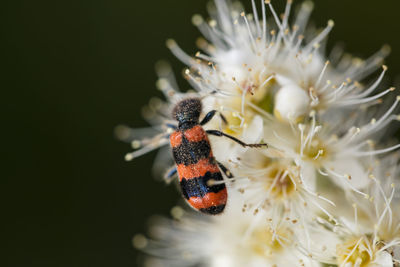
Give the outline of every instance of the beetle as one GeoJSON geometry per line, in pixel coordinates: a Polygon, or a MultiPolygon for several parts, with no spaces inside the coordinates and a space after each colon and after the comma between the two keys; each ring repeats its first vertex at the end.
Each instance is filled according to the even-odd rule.
{"type": "MultiPolygon", "coordinates": [[[[233,177],[232,173],[222,164],[214,158],[209,140],[207,135],[212,135],[221,137],[224,136],[245,147],[260,147],[267,146],[267,144],[247,144],[238,139],[219,130],[204,130],[202,126],[209,122],[217,112],[216,110],[210,110],[201,121],[199,120],[202,109],[201,99],[197,98],[186,98],[177,103],[172,112],[173,118],[178,122],[178,126],[174,127],[174,131],[169,136],[174,160],[176,165],[166,176],[167,179],[172,178],[177,172],[180,185],[183,196],[193,208],[203,213],[213,215],[222,213],[226,205],[228,196],[226,186],[222,176],[221,171],[229,178],[233,177]]],[[[226,119],[220,114],[223,121],[227,123],[226,119]]]]}

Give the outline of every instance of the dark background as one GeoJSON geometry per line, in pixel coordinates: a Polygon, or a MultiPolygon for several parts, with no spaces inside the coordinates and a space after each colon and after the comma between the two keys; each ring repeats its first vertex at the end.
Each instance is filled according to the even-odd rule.
{"type": "MultiPolygon", "coordinates": [[[[1,210],[2,232],[0,241],[6,248],[0,262],[0,266],[97,266],[137,266],[137,254],[131,245],[132,235],[146,230],[146,218],[153,214],[166,214],[180,197],[175,188],[154,180],[151,175],[151,167],[155,152],[127,164],[123,159],[124,154],[131,149],[128,145],[117,141],[113,136],[113,128],[120,123],[138,126],[147,126],[139,113],[152,95],[159,95],[154,85],[156,80],[153,66],[158,59],[166,59],[172,63],[178,76],[184,66],[171,55],[164,45],[166,38],[174,37],[188,53],[195,53],[194,41],[200,34],[190,21],[194,13],[205,14],[206,0],[190,0],[138,1],[133,0],[27,1],[2,1],[0,10],[1,48],[1,64],[2,116],[2,154],[3,158],[1,185],[1,210]]],[[[400,72],[400,47],[398,13],[399,1],[318,0],[312,18],[320,26],[325,26],[328,19],[333,18],[337,22],[329,40],[346,42],[347,51],[363,57],[370,55],[386,42],[392,46],[392,53],[387,61],[392,79],[400,72]]],[[[273,5],[281,11],[283,1],[275,0],[273,5]]],[[[181,79],[182,89],[190,88],[181,79]]]]}

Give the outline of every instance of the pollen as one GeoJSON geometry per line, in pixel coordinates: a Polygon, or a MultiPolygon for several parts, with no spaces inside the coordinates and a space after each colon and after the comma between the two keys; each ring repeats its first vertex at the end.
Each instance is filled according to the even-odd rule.
{"type": "Polygon", "coordinates": [[[360,238],[355,238],[351,239],[346,242],[337,245],[336,249],[337,257],[337,263],[341,266],[348,265],[350,262],[350,266],[357,266],[364,267],[368,266],[373,259],[374,253],[372,253],[371,248],[373,247],[370,240],[364,236],[360,238]]]}
{"type": "Polygon", "coordinates": [[[278,229],[273,229],[268,227],[262,228],[260,227],[253,232],[249,241],[250,247],[254,253],[260,256],[269,258],[282,251],[284,247],[289,245],[292,239],[293,233],[290,229],[282,227],[278,229]]]}
{"type": "Polygon", "coordinates": [[[323,159],[327,158],[329,150],[322,140],[318,138],[314,138],[307,146],[306,144],[301,152],[299,148],[298,150],[299,153],[302,153],[303,159],[319,164],[323,159]]]}
{"type": "Polygon", "coordinates": [[[298,180],[298,174],[294,171],[292,166],[288,166],[278,163],[272,163],[270,168],[268,170],[265,175],[265,187],[266,191],[270,192],[270,197],[276,200],[287,200],[288,196],[295,192],[296,184],[295,186],[295,181],[298,180]]]}

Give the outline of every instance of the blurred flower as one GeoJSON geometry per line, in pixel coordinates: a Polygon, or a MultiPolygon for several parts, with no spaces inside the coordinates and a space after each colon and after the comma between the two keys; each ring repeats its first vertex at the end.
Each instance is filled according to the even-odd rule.
{"type": "Polygon", "coordinates": [[[146,252],[157,257],[147,259],[145,266],[223,266],[281,266],[288,262],[308,266],[320,266],[320,264],[300,252],[296,247],[297,243],[294,234],[295,222],[289,221],[283,221],[277,224],[261,210],[255,215],[251,213],[244,213],[236,207],[242,206],[241,196],[232,192],[230,205],[222,216],[205,217],[191,211],[185,211],[178,207],[171,209],[175,220],[169,220],[161,218],[156,219],[149,231],[152,239],[146,241],[146,252]]]}

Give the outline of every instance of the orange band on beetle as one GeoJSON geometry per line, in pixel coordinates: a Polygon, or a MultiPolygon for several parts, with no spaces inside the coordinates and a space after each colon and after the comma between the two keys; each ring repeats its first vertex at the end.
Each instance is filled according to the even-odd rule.
{"type": "Polygon", "coordinates": [[[227,192],[226,188],[225,188],[217,193],[210,192],[203,196],[205,197],[193,197],[189,198],[188,202],[190,203],[193,208],[198,209],[206,209],[212,206],[217,206],[226,204],[227,200],[227,192]]]}
{"type": "Polygon", "coordinates": [[[189,142],[197,142],[205,140],[208,141],[208,139],[206,133],[203,128],[199,125],[197,125],[193,127],[193,128],[185,130],[184,134],[186,138],[189,142]]]}
{"type": "Polygon", "coordinates": [[[189,179],[192,178],[205,176],[204,175],[208,172],[212,173],[221,172],[216,164],[212,164],[209,159],[201,159],[195,164],[188,165],[186,166],[182,164],[177,165],[177,169],[179,176],[180,180],[183,178],[189,179]]]}
{"type": "Polygon", "coordinates": [[[182,142],[182,133],[178,131],[173,132],[170,136],[170,142],[172,147],[176,147],[179,146],[182,142]]]}

